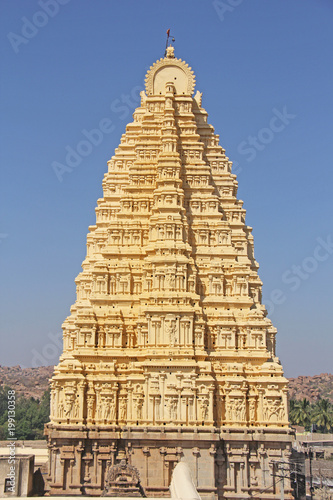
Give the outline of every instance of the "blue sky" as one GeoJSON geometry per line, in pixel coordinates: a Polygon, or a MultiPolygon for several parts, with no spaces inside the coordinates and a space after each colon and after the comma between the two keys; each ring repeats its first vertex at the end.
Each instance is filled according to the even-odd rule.
{"type": "Polygon", "coordinates": [[[265,302],[274,325],[278,328],[277,351],[287,376],[308,375],[333,371],[332,298],[333,256],[332,201],[332,138],[333,86],[332,52],[333,40],[333,5],[331,0],[220,0],[119,1],[113,0],[17,0],[2,2],[0,7],[1,53],[1,209],[0,232],[1,282],[1,364],[31,366],[56,363],[59,353],[61,325],[75,299],[75,279],[85,255],[86,236],[89,224],[94,224],[96,200],[102,196],[101,184],[108,160],[112,155],[138,102],[138,89],[143,88],[146,70],[164,54],[166,28],[176,37],[176,56],[185,60],[195,71],[198,90],[203,91],[203,103],[238,176],[239,194],[247,211],[247,223],[254,228],[255,256],[259,263],[265,302]],[[88,149],[81,145],[91,129],[104,130],[88,149]],[[68,164],[67,152],[78,149],[80,154],[68,164]],[[59,163],[67,169],[59,174],[59,163]]]}

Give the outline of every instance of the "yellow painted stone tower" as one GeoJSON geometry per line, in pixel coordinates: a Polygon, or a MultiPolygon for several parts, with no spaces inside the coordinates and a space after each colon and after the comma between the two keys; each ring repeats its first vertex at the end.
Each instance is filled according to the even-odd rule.
{"type": "MultiPolygon", "coordinates": [[[[165,57],[156,62],[147,73],[146,90],[141,92],[141,102],[110,161],[103,182],[103,197],[97,201],[96,225],[90,227],[87,239],[87,255],[77,280],[77,299],[64,323],[64,350],[51,382],[52,389],[50,422],[46,427],[50,455],[49,476],[51,494],[87,494],[100,496],[109,483],[110,473],[120,461],[137,472],[142,490],[149,496],[167,496],[172,471],[177,461],[186,460],[202,499],[242,498],[279,498],[279,484],[274,484],[274,462],[290,457],[292,436],[287,415],[287,383],[275,351],[275,331],[261,302],[261,283],[254,255],[251,228],[246,225],[243,204],[237,197],[237,181],[227,157],[201,103],[201,92],[194,95],[195,77],[187,64],[174,56],[174,47],[168,47],[165,57]]],[[[286,484],[285,496],[290,497],[290,485],[286,484]]]]}

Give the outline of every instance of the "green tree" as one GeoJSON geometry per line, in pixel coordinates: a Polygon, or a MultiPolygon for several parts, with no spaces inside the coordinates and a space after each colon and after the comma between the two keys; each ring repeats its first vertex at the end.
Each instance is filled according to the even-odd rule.
{"type": "Polygon", "coordinates": [[[309,430],[311,425],[311,406],[309,401],[305,397],[301,400],[291,400],[290,403],[290,415],[289,413],[290,422],[293,424],[304,426],[306,430],[309,430]]]}
{"type": "Polygon", "coordinates": [[[7,389],[1,386],[0,389],[0,425],[3,424],[4,424],[7,419],[7,412],[8,405],[7,394],[7,389]]]}
{"type": "Polygon", "coordinates": [[[311,414],[311,418],[312,422],[318,426],[320,431],[324,433],[327,432],[331,432],[333,429],[333,407],[328,399],[320,399],[313,405],[311,414]]]}
{"type": "Polygon", "coordinates": [[[45,423],[49,422],[50,408],[50,389],[46,390],[48,391],[45,391],[42,397],[39,407],[39,415],[40,425],[44,426],[45,423]]]}
{"type": "MultiPolygon", "coordinates": [[[[28,398],[21,396],[17,397],[15,401],[15,438],[24,440],[43,439],[44,424],[49,421],[50,395],[50,390],[46,390],[41,399],[28,398]]],[[[9,387],[4,388],[0,387],[0,439],[6,439],[8,436],[7,432],[8,414],[8,393],[9,387]]]]}

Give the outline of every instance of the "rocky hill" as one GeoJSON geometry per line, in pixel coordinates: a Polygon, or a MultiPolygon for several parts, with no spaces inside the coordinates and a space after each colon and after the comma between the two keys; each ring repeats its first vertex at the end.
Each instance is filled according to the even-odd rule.
{"type": "MultiPolygon", "coordinates": [[[[0,366],[0,386],[8,386],[15,389],[18,395],[21,394],[27,397],[41,398],[44,392],[48,387],[48,382],[52,375],[54,366],[44,366],[36,368],[22,368],[19,366],[9,367],[0,366]]],[[[289,379],[289,393],[291,398],[296,399],[300,399],[307,398],[310,402],[314,402],[320,398],[327,398],[333,404],[333,374],[320,374],[312,377],[308,376],[301,376],[289,379]]]]}
{"type": "Polygon", "coordinates": [[[53,372],[53,366],[43,366],[35,368],[23,368],[19,365],[11,367],[0,366],[0,387],[8,386],[15,390],[17,395],[23,395],[26,397],[32,397],[40,399],[44,392],[48,389],[49,381],[53,372]]]}
{"type": "Polygon", "coordinates": [[[299,400],[305,398],[309,400],[312,403],[316,401],[320,398],[329,399],[333,405],[333,374],[324,373],[326,374],[322,374],[313,376],[300,376],[296,378],[289,378],[289,394],[291,398],[299,400]]]}

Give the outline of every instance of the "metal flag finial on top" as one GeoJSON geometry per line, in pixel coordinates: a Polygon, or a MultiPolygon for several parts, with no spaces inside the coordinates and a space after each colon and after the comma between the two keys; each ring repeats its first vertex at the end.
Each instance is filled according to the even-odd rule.
{"type": "Polygon", "coordinates": [[[164,56],[166,57],[167,54],[167,50],[169,43],[170,36],[171,36],[170,47],[172,43],[175,42],[175,38],[172,36],[170,34],[170,29],[169,29],[166,31],[167,37],[165,51],[164,56]]]}

